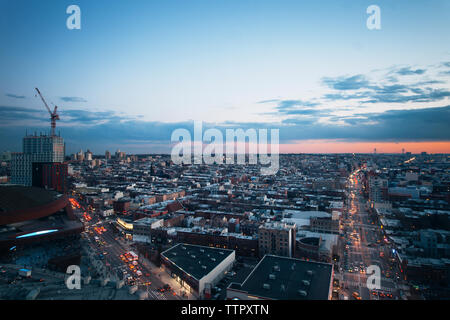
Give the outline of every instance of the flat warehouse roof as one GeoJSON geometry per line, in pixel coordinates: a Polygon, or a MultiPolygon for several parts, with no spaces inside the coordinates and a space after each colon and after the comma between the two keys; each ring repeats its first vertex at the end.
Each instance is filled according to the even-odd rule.
{"type": "Polygon", "coordinates": [[[269,255],[265,255],[255,268],[241,285],[233,284],[230,288],[244,291],[251,295],[279,300],[328,300],[329,293],[332,274],[332,265],[327,263],[311,262],[292,258],[269,255]]]}
{"type": "Polygon", "coordinates": [[[185,272],[189,274],[196,279],[199,280],[208,274],[224,260],[234,252],[234,250],[225,249],[185,244],[178,244],[160,254],[185,272]]]}

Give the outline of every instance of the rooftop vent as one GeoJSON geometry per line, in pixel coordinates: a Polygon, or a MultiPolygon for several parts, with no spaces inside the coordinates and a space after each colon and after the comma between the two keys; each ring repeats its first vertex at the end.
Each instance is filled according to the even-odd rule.
{"type": "Polygon", "coordinates": [[[175,256],[178,254],[175,252],[173,252],[172,255],[175,256]]]}
{"type": "Polygon", "coordinates": [[[307,296],[307,292],[303,290],[298,290],[299,295],[303,296],[303,297],[307,296]]]}
{"type": "Polygon", "coordinates": [[[212,261],[216,261],[216,259],[215,258],[211,258],[212,261]]]}
{"type": "Polygon", "coordinates": [[[270,284],[264,283],[263,286],[264,289],[269,290],[270,290],[270,284]]]}
{"type": "Polygon", "coordinates": [[[312,276],[313,275],[313,271],[311,270],[307,270],[307,275],[312,276]]]}
{"type": "Polygon", "coordinates": [[[273,280],[277,279],[276,278],[275,274],[269,274],[269,279],[273,280]]]}
{"type": "Polygon", "coordinates": [[[219,254],[223,255],[225,253],[223,251],[219,251],[219,254]]]}
{"type": "Polygon", "coordinates": [[[184,246],[182,246],[182,249],[184,250],[188,249],[184,246]]]}
{"type": "Polygon", "coordinates": [[[280,289],[283,293],[286,289],[284,284],[283,284],[281,284],[281,287],[280,289]]]}
{"type": "Polygon", "coordinates": [[[310,281],[306,280],[304,280],[302,281],[303,285],[308,286],[310,285],[310,281]]]}
{"type": "Polygon", "coordinates": [[[292,271],[295,270],[296,264],[297,263],[293,263],[291,266],[291,269],[292,271]]]}
{"type": "Polygon", "coordinates": [[[204,265],[202,265],[202,268],[204,269],[208,268],[204,265]]]}
{"type": "Polygon", "coordinates": [[[200,249],[200,252],[204,253],[206,251],[204,249],[200,249]]]}
{"type": "Polygon", "coordinates": [[[195,259],[197,257],[194,255],[190,255],[192,256],[190,257],[195,259]]]}
{"type": "Polygon", "coordinates": [[[275,265],[274,267],[274,271],[280,271],[280,266],[279,265],[275,265]]]}

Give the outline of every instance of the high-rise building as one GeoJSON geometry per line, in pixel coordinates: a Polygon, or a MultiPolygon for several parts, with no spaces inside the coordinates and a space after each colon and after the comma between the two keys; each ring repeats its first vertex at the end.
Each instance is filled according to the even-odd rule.
{"type": "MultiPolygon", "coordinates": [[[[64,162],[65,151],[65,147],[63,138],[59,136],[54,136],[44,135],[26,135],[23,139],[23,153],[12,153],[11,172],[11,183],[27,186],[37,185],[41,185],[42,181],[33,181],[33,165],[40,163],[52,164],[56,163],[61,164],[64,162]]],[[[52,183],[44,183],[48,188],[57,189],[52,183]]],[[[49,181],[46,176],[43,179],[49,181]]],[[[51,170],[47,172],[53,172],[51,170]]]]}
{"type": "Polygon", "coordinates": [[[290,224],[278,222],[269,222],[265,224],[260,226],[258,231],[259,253],[260,256],[264,256],[266,254],[272,254],[282,256],[293,257],[295,252],[296,226],[295,224],[290,224]]]}
{"type": "Polygon", "coordinates": [[[111,158],[111,154],[107,149],[105,153],[105,158],[106,160],[110,160],[111,158]]]}
{"type": "Polygon", "coordinates": [[[116,161],[117,160],[122,160],[126,158],[126,153],[121,151],[119,150],[121,149],[118,149],[115,154],[116,161]]]}
{"type": "Polygon", "coordinates": [[[33,162],[64,162],[65,151],[65,147],[63,138],[59,136],[35,135],[30,135],[23,138],[23,154],[33,154],[33,162]]]}
{"type": "Polygon", "coordinates": [[[84,161],[85,157],[84,153],[83,152],[81,148],[80,150],[77,154],[77,160],[80,161],[84,161]]]}
{"type": "Polygon", "coordinates": [[[85,155],[85,160],[90,161],[92,161],[93,157],[93,156],[92,152],[88,149],[85,155]]]}
{"type": "Polygon", "coordinates": [[[11,170],[11,183],[26,186],[32,186],[32,163],[33,157],[31,154],[17,153],[12,153],[11,170]]]}

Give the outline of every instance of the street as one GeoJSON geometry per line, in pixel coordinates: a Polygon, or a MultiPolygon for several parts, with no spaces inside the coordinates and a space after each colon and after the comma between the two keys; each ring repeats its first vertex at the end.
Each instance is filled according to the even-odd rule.
{"type": "Polygon", "coordinates": [[[337,278],[341,281],[340,292],[343,299],[359,299],[363,300],[398,299],[400,298],[399,292],[398,273],[394,262],[390,260],[390,249],[382,234],[380,225],[370,219],[366,204],[367,203],[362,194],[362,187],[358,175],[359,169],[350,176],[349,183],[349,191],[348,212],[345,212],[341,218],[341,222],[343,227],[343,236],[341,239],[343,251],[341,255],[342,259],[339,264],[339,275],[337,278]],[[380,288],[376,290],[369,290],[367,287],[367,278],[366,271],[368,266],[376,266],[380,268],[381,274],[380,288]]]}
{"type": "Polygon", "coordinates": [[[116,281],[123,278],[126,283],[130,285],[137,285],[139,289],[148,293],[148,299],[153,300],[183,300],[188,298],[192,298],[190,294],[186,294],[183,298],[184,292],[181,288],[177,288],[178,284],[167,274],[159,268],[155,266],[140,254],[138,261],[133,264],[122,256],[131,251],[137,252],[132,246],[132,242],[126,239],[119,233],[115,233],[110,221],[107,220],[90,208],[85,208],[76,200],[72,202],[75,214],[84,222],[85,230],[81,236],[87,241],[91,255],[100,265],[100,273],[102,277],[108,277],[112,280],[116,281]],[[171,289],[160,290],[170,282],[171,289]]]}

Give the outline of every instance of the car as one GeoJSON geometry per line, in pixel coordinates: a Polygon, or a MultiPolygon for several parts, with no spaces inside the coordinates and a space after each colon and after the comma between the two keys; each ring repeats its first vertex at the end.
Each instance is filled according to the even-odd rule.
{"type": "Polygon", "coordinates": [[[356,300],[361,300],[361,298],[358,292],[353,292],[352,295],[356,300]]]}

